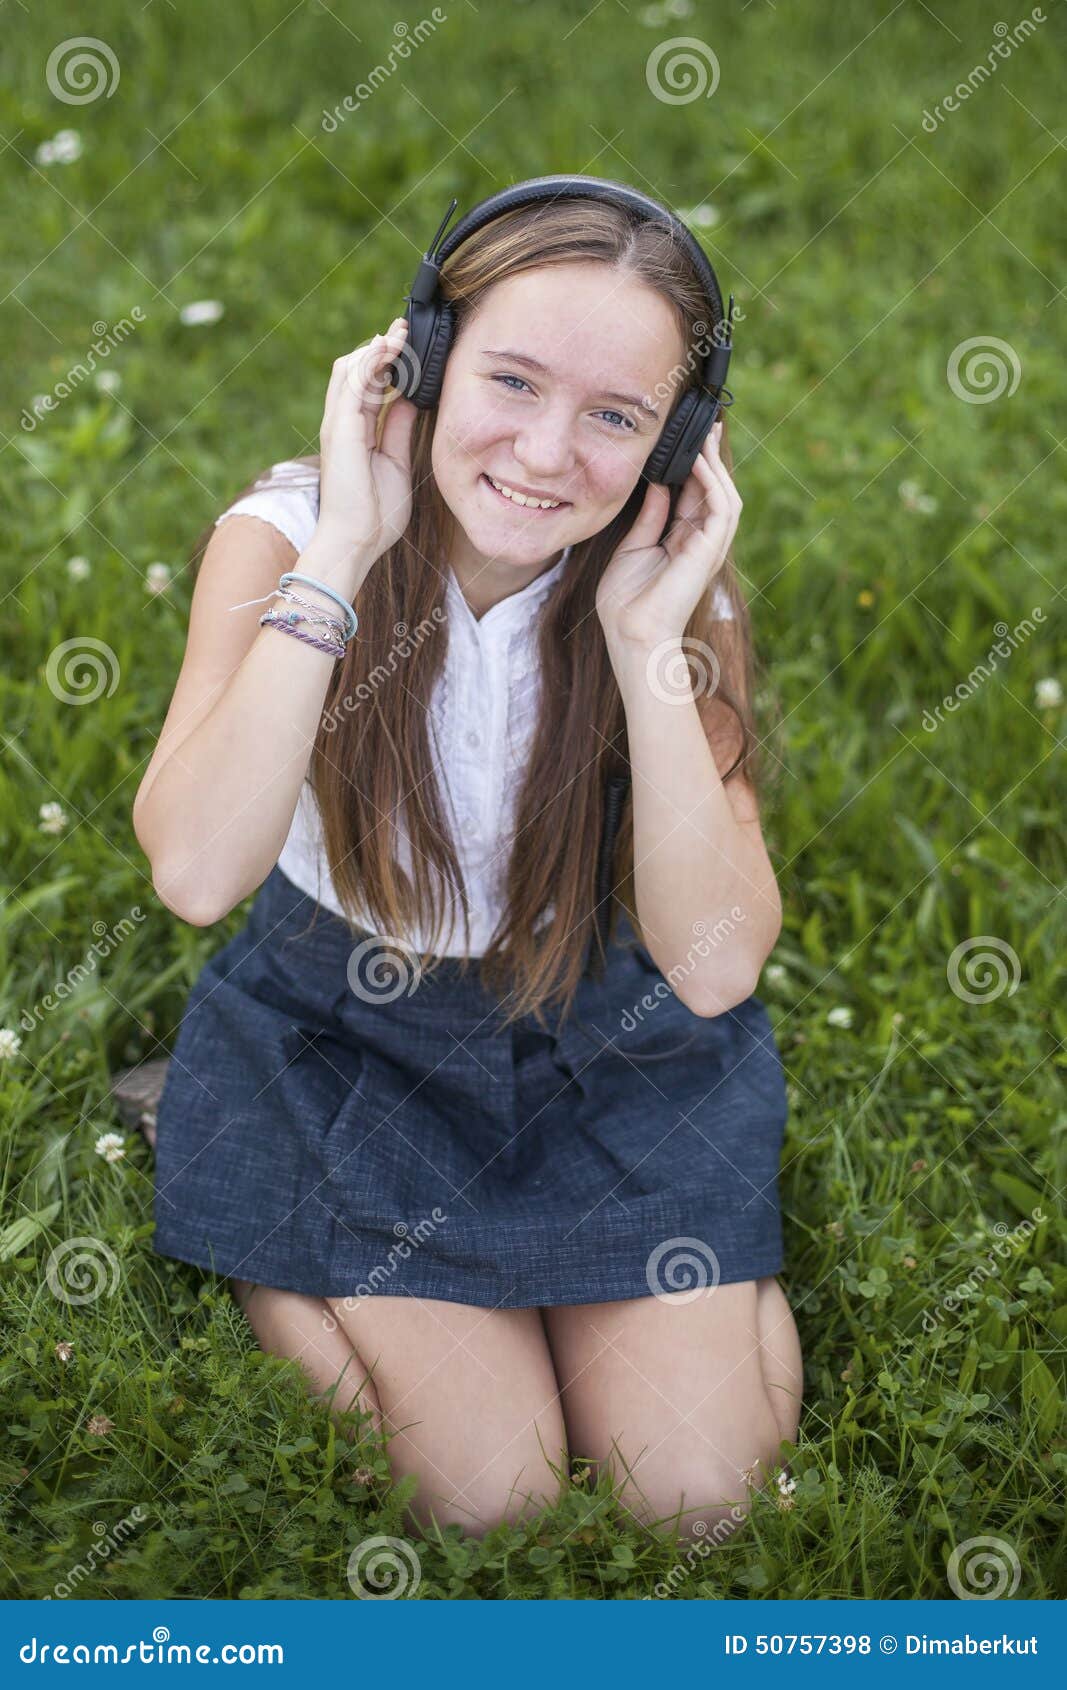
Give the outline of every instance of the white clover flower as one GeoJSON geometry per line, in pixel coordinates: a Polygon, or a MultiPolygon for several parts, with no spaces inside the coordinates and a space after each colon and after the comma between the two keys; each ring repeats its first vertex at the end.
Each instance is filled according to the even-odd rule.
{"type": "Polygon", "coordinates": [[[777,1475],[777,1481],[779,1490],[784,1493],[793,1493],[796,1489],[796,1479],[782,1471],[777,1475]]]}
{"type": "Polygon", "coordinates": [[[827,1021],[830,1025],[847,1029],[851,1027],[853,1019],[852,1010],[846,1006],[836,1006],[828,1012],[827,1021]]]}
{"type": "Polygon", "coordinates": [[[68,825],[68,817],[59,802],[46,802],[39,807],[39,829],[47,833],[58,834],[68,825]]]}
{"type": "Polygon", "coordinates": [[[123,1136],[111,1131],[100,1136],[96,1141],[94,1147],[97,1154],[103,1156],[110,1164],[124,1158],[125,1152],[123,1136]]]}
{"type": "Polygon", "coordinates": [[[180,319],[183,324],[193,326],[213,323],[219,320],[224,313],[224,305],[218,300],[201,300],[186,305],[180,309],[180,319]]]}
{"type": "Polygon", "coordinates": [[[1038,708],[1044,709],[1057,707],[1063,703],[1063,689],[1057,678],[1050,677],[1040,679],[1036,684],[1035,691],[1035,701],[1038,708]]]}
{"type": "Polygon", "coordinates": [[[71,129],[62,129],[53,138],[40,144],[35,153],[35,162],[47,165],[54,163],[70,163],[75,161],[82,155],[83,145],[79,133],[71,129]]]}
{"type": "Polygon", "coordinates": [[[6,1060],[16,1055],[21,1045],[21,1039],[14,1029],[4,1027],[0,1029],[0,1060],[6,1060]]]}
{"type": "Polygon", "coordinates": [[[91,574],[91,566],[89,560],[85,556],[79,555],[69,559],[66,566],[69,577],[73,580],[80,580],[85,579],[91,574]]]}
{"type": "Polygon", "coordinates": [[[96,373],[94,380],[98,390],[108,393],[115,393],[121,385],[122,378],[118,371],[105,370],[96,373]]]}
{"type": "Polygon", "coordinates": [[[769,983],[777,985],[783,983],[787,977],[787,971],[783,964],[773,963],[767,965],[764,971],[764,977],[769,983]]]}
{"type": "Polygon", "coordinates": [[[171,576],[171,569],[166,563],[158,561],[149,565],[146,573],[145,582],[147,589],[153,593],[158,593],[164,590],[170,582],[171,576]]]}
{"type": "Polygon", "coordinates": [[[67,128],[58,131],[54,139],[55,154],[57,161],[65,163],[73,162],[80,157],[83,151],[83,144],[79,134],[75,130],[67,128]]]}
{"type": "Polygon", "coordinates": [[[721,215],[718,209],[712,205],[706,203],[682,210],[678,214],[683,222],[690,226],[707,228],[715,226],[720,220],[721,215]]]}
{"type": "Polygon", "coordinates": [[[938,500],[922,490],[919,483],[912,479],[906,479],[899,484],[898,491],[906,508],[925,514],[933,514],[939,507],[938,500]]]}

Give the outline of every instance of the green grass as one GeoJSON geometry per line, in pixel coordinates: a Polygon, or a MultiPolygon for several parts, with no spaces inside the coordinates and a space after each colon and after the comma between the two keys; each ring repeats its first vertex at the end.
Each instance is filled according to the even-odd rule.
{"type": "MultiPolygon", "coordinates": [[[[1064,675],[1059,616],[1064,518],[1062,336],[1060,10],[931,135],[920,121],[988,53],[1001,13],[990,6],[748,7],[642,23],[641,11],[570,4],[460,9],[333,135],[318,121],[388,54],[395,14],[359,7],[361,46],[328,10],[273,3],[130,8],[102,0],[90,24],[122,65],[113,96],[72,107],[47,90],[50,49],[88,26],[75,6],[4,13],[3,155],[3,700],[0,1025],[12,1028],[126,917],[132,927],[2,1062],[2,1594],[45,1596],[137,1505],[144,1519],[75,1590],[82,1596],[348,1597],[347,1556],[368,1536],[406,1533],[379,1454],[374,1485],[352,1482],[374,1453],[346,1445],[294,1366],[261,1353],[222,1283],[150,1252],[152,1155],[135,1132],[115,1165],[93,1153],[97,1135],[116,1128],[108,1073],[169,1048],[191,980],[241,919],[204,931],[181,925],[155,899],[129,814],[181,657],[190,586],[181,564],[200,527],[266,463],[314,447],[331,360],[386,324],[453,192],[463,209],[506,181],[568,168],[619,177],[682,209],[708,197],[720,215],[704,243],[740,307],[731,427],[744,513],[737,546],[767,677],[784,716],[768,745],[784,772],[764,827],[785,899],[785,930],[759,991],[774,1017],[793,1100],[780,1187],[787,1220],[787,1287],[806,1354],[806,1397],[790,1511],[765,1498],[728,1544],[687,1567],[676,1596],[947,1597],[951,1550],[978,1535],[1000,1538],[1020,1563],[1019,1598],[1064,1594],[1065,1360],[1062,815],[1055,757],[1063,716],[1037,682],[1064,675]],[[721,63],[716,96],[672,107],[649,94],[644,60],[662,38],[703,36],[721,63]],[[114,323],[139,305],[145,319],[105,364],[123,379],[111,396],[85,382],[28,434],[18,414],[88,353],[94,320],[114,323]],[[954,347],[990,334],[1010,343],[1021,368],[1017,391],[989,405],[964,402],[946,379],[954,347]],[[116,1262],[114,1288],[79,1307],[56,1300],[44,1274],[51,1250],[77,1236],[104,1241],[116,1262]],[[105,641],[117,685],[88,705],[62,704],[48,681],[49,655],[65,640],[105,641]],[[949,986],[955,948],[984,935],[1018,958],[1018,988],[949,986]],[[1034,626],[932,733],[922,720],[1025,615],[1034,626]],[[66,126],[85,144],[76,162],[34,167],[35,148],[66,126]],[[183,326],[178,308],[207,297],[226,305],[215,325],[183,326]],[[70,819],[59,835],[39,830],[38,806],[54,801],[70,819]],[[144,572],[157,559],[174,570],[166,591],[147,593],[144,572]],[[88,578],[69,579],[71,556],[89,558],[88,578]]],[[[533,1527],[421,1544],[418,1598],[650,1596],[678,1559],[599,1496],[578,1485],[533,1527]]]]}

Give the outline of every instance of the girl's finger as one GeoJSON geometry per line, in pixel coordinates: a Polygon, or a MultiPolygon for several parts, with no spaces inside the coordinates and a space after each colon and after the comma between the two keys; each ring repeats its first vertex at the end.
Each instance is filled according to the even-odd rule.
{"type": "Polygon", "coordinates": [[[718,467],[701,452],[694,466],[694,471],[703,490],[703,505],[706,513],[719,506],[720,502],[726,498],[728,489],[723,477],[724,473],[724,465],[718,467]]]}
{"type": "Polygon", "coordinates": [[[702,478],[707,485],[717,487],[719,495],[729,503],[740,497],[725,465],[717,455],[711,458],[702,453],[699,458],[702,463],[702,478]]]}

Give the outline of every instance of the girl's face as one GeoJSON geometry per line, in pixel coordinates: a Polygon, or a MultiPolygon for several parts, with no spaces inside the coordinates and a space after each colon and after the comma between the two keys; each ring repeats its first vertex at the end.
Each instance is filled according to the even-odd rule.
{"type": "Polygon", "coordinates": [[[669,301],[646,284],[598,262],[580,262],[521,272],[494,285],[464,324],[448,357],[431,450],[434,477],[458,525],[453,566],[466,571],[487,564],[532,568],[567,545],[598,533],[623,507],[680,391],[685,348],[669,301]],[[526,508],[494,489],[493,480],[514,491],[558,501],[557,509],[526,508]]]}

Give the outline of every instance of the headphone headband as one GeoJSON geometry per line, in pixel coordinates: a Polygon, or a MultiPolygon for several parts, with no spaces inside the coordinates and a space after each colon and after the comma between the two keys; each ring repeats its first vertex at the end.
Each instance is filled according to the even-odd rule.
{"type": "Polygon", "coordinates": [[[732,337],[733,295],[725,312],[717,277],[702,247],[683,222],[665,206],[630,186],[601,178],[579,174],[556,174],[533,178],[508,187],[488,197],[466,213],[446,236],[444,232],[458,203],[454,197],[423,259],[408,298],[420,304],[429,304],[437,290],[441,267],[464,241],[499,216],[516,207],[571,198],[585,198],[624,206],[645,220],[666,228],[683,244],[692,261],[713,308],[712,345],[704,360],[701,385],[718,396],[728,369],[732,337]]]}
{"type": "Polygon", "coordinates": [[[407,297],[409,330],[405,349],[388,370],[388,377],[415,406],[428,410],[438,403],[456,324],[455,309],[440,293],[441,267],[465,239],[511,209],[569,199],[592,199],[624,207],[640,219],[660,225],[684,246],[699,276],[714,317],[709,340],[704,343],[700,382],[686,389],[674,405],[641,473],[649,481],[676,487],[684,483],[720,410],[734,401],[725,384],[732,348],[733,295],[724,314],[720,289],[713,268],[694,236],[672,212],[642,192],[611,180],[581,175],[550,175],[521,182],[493,194],[464,215],[448,235],[444,233],[458,203],[454,198],[419,266],[407,297]]]}

